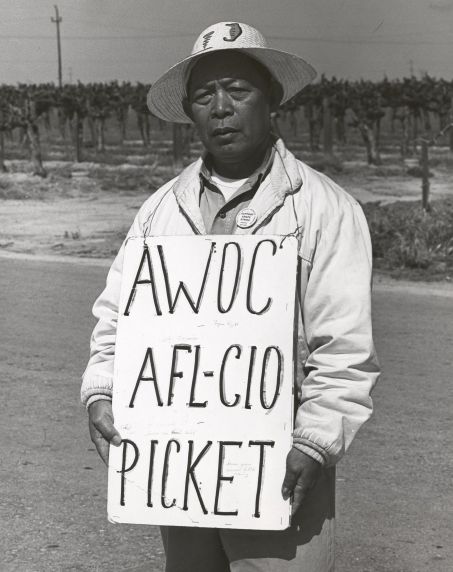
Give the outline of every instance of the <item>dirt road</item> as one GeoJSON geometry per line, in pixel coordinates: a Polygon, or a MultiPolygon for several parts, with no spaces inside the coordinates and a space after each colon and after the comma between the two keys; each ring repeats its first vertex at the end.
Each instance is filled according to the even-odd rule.
{"type": "MultiPolygon", "coordinates": [[[[79,378],[86,362],[89,336],[93,324],[89,307],[103,284],[106,269],[99,266],[0,259],[0,306],[2,318],[0,332],[2,398],[0,402],[0,476],[2,487],[0,498],[0,572],[96,571],[101,572],[136,570],[162,571],[163,555],[158,533],[153,527],[112,525],[106,521],[106,473],[88,438],[85,413],[79,403],[79,378]]],[[[452,485],[451,382],[453,330],[451,290],[428,292],[418,287],[409,292],[378,285],[374,295],[376,341],[385,373],[375,393],[376,415],[356,440],[350,452],[338,467],[337,572],[447,572],[453,563],[453,536],[452,485]]]]}

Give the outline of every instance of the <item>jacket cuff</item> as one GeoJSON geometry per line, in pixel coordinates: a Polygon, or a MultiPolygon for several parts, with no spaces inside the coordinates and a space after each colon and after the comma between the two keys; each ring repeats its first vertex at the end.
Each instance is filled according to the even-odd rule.
{"type": "Polygon", "coordinates": [[[317,444],[313,442],[303,438],[293,436],[293,447],[308,455],[320,463],[323,467],[327,465],[328,459],[326,451],[317,444]]]}
{"type": "Polygon", "coordinates": [[[100,394],[96,394],[88,398],[85,405],[87,410],[91,404],[97,401],[98,401],[104,400],[112,402],[112,397],[108,395],[100,394]]]}
{"type": "Polygon", "coordinates": [[[112,400],[113,381],[111,377],[98,375],[84,375],[81,390],[81,400],[82,404],[88,407],[88,401],[93,402],[93,397],[103,396],[108,399],[112,400]]]}

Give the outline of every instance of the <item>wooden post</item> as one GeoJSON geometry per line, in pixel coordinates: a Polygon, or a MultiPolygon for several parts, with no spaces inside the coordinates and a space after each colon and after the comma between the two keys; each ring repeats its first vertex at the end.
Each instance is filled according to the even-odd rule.
{"type": "Polygon", "coordinates": [[[429,192],[430,188],[429,175],[429,150],[427,141],[423,140],[421,144],[421,159],[422,181],[422,206],[425,211],[429,211],[430,208],[429,203],[429,192]]]}
{"type": "Polygon", "coordinates": [[[59,15],[58,7],[54,4],[55,12],[55,18],[51,17],[51,22],[56,24],[57,44],[58,66],[58,83],[60,89],[62,86],[62,67],[61,48],[60,25],[62,19],[59,15]]]}

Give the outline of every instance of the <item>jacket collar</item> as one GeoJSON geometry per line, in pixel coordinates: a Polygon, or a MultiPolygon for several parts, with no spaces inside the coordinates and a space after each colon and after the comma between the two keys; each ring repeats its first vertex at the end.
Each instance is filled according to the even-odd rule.
{"type": "MultiPolygon", "coordinates": [[[[263,180],[270,170],[273,162],[275,151],[274,143],[272,144],[268,150],[262,164],[251,174],[246,183],[249,188],[252,188],[259,185],[262,180],[263,180]]],[[[213,185],[212,180],[212,170],[213,170],[211,158],[208,154],[203,155],[203,160],[200,172],[200,178],[204,184],[213,185]]]]}
{"type": "MultiPolygon", "coordinates": [[[[276,210],[282,205],[287,194],[295,193],[303,184],[295,157],[286,147],[280,138],[274,144],[273,161],[269,173],[261,183],[248,207],[257,213],[257,221],[251,229],[236,228],[236,234],[249,234],[257,228],[276,210]]],[[[189,219],[193,227],[201,234],[207,234],[199,206],[200,178],[201,171],[205,171],[204,159],[200,157],[197,161],[187,167],[180,175],[173,188],[173,192],[180,207],[189,219]]]]}

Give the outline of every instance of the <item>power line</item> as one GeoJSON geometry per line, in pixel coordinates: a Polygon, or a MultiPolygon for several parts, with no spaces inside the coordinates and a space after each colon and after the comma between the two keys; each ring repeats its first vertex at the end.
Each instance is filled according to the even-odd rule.
{"type": "MultiPolygon", "coordinates": [[[[194,34],[182,34],[163,34],[131,36],[118,36],[114,35],[110,36],[100,36],[96,35],[90,36],[69,36],[65,35],[65,40],[113,40],[138,39],[136,40],[149,39],[174,38],[181,37],[194,37],[194,34]]],[[[0,40],[8,39],[9,40],[34,39],[51,40],[55,37],[39,35],[23,35],[17,36],[9,35],[1,35],[0,40]]]]}
{"type": "Polygon", "coordinates": [[[368,39],[352,38],[342,38],[320,37],[273,36],[269,36],[271,39],[308,42],[318,42],[336,44],[347,44],[374,45],[378,44],[383,45],[453,45],[453,40],[445,41],[423,40],[416,39],[412,40],[406,40],[402,39],[398,40],[372,38],[368,39]]]}
{"type": "MultiPolygon", "coordinates": [[[[278,40],[308,42],[317,42],[335,44],[382,45],[433,45],[437,46],[444,45],[453,45],[453,40],[428,40],[414,39],[368,38],[346,38],[285,36],[267,36],[271,39],[278,40]]],[[[194,37],[194,34],[181,34],[161,34],[145,35],[123,36],[112,35],[106,36],[100,36],[96,35],[92,36],[65,36],[65,40],[79,40],[83,41],[90,40],[98,41],[109,40],[150,40],[167,38],[194,37]]],[[[9,36],[1,35],[0,40],[18,40],[27,39],[32,40],[36,39],[45,40],[52,40],[55,38],[48,36],[29,35],[13,36],[9,36]]]]}

